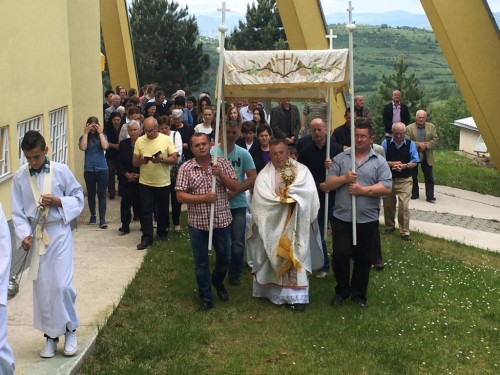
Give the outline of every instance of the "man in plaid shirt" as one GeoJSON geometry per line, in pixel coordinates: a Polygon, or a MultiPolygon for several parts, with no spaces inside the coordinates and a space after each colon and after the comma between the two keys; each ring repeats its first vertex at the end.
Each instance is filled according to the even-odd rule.
{"type": "Polygon", "coordinates": [[[213,163],[210,153],[210,141],[206,134],[198,133],[191,137],[191,149],[195,157],[181,166],[178,173],[176,189],[178,202],[188,204],[188,225],[195,266],[195,274],[201,301],[199,311],[207,311],[213,307],[213,294],[210,281],[214,286],[220,299],[224,301],[228,301],[228,295],[223,282],[226,276],[231,257],[231,225],[232,218],[226,189],[235,191],[238,186],[237,177],[230,163],[222,158],[218,158],[217,163],[213,163]],[[214,225],[213,232],[213,244],[216,255],[216,264],[210,280],[208,246],[210,211],[211,203],[215,203],[214,225]],[[211,192],[212,180],[212,175],[216,176],[217,181],[215,192],[211,192]]]}

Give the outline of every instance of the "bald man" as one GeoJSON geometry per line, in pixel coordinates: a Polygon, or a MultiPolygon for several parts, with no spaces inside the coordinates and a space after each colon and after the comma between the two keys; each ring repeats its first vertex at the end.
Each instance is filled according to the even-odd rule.
{"type": "MultiPolygon", "coordinates": [[[[423,110],[418,110],[415,115],[416,121],[406,128],[406,139],[412,140],[415,144],[419,153],[420,165],[424,176],[426,197],[427,202],[431,203],[435,203],[436,199],[434,196],[434,184],[432,168],[434,163],[433,150],[436,146],[439,138],[434,124],[427,122],[427,113],[423,110]]],[[[418,172],[418,166],[412,170],[413,186],[411,199],[419,199],[418,172]]]]}
{"type": "Polygon", "coordinates": [[[392,94],[392,102],[388,104],[384,107],[383,114],[383,121],[385,128],[385,134],[387,142],[390,142],[392,135],[392,125],[398,122],[402,122],[405,126],[409,124],[410,118],[408,107],[405,104],[401,103],[401,92],[398,90],[394,90],[392,94]]]}

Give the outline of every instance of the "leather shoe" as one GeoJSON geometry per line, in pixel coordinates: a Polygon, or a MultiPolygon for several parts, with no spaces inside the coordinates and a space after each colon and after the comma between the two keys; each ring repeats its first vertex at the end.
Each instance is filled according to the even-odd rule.
{"type": "Polygon", "coordinates": [[[352,302],[358,306],[361,310],[366,310],[368,307],[366,303],[367,302],[364,302],[360,300],[353,300],[352,302]]]}
{"type": "Polygon", "coordinates": [[[429,197],[425,200],[430,203],[435,203],[436,199],[435,197],[429,197]]]}
{"type": "Polygon", "coordinates": [[[292,307],[293,310],[299,312],[304,312],[306,309],[307,304],[295,303],[297,304],[293,304],[292,307]]]}
{"type": "Polygon", "coordinates": [[[159,236],[159,240],[162,242],[166,242],[168,238],[167,236],[159,236]]]}
{"type": "Polygon", "coordinates": [[[119,230],[122,234],[123,235],[129,234],[130,232],[130,228],[128,228],[120,227],[119,230]]]}
{"type": "Polygon", "coordinates": [[[218,297],[223,301],[228,301],[229,298],[228,295],[227,291],[225,289],[223,290],[218,290],[217,293],[218,297]]]}
{"type": "Polygon", "coordinates": [[[411,239],[409,235],[404,235],[406,236],[402,236],[403,241],[410,242],[411,242],[411,239]]]}
{"type": "Polygon", "coordinates": [[[386,234],[393,233],[395,230],[395,228],[391,229],[384,229],[382,232],[382,234],[386,234]]]}
{"type": "Polygon", "coordinates": [[[414,200],[419,199],[419,195],[411,195],[411,199],[414,200]]]}
{"type": "Polygon", "coordinates": [[[381,271],[385,268],[383,264],[374,264],[374,269],[377,271],[381,271]]]}
{"type": "Polygon", "coordinates": [[[210,301],[201,301],[200,306],[199,305],[198,311],[203,312],[205,312],[213,308],[213,303],[210,301]]]}
{"type": "Polygon", "coordinates": [[[235,278],[236,279],[231,279],[229,280],[229,284],[233,286],[237,286],[241,285],[241,283],[239,279],[235,278]]]}
{"type": "Polygon", "coordinates": [[[148,249],[146,248],[151,244],[145,241],[141,241],[141,243],[137,245],[137,249],[140,250],[148,249]]]}
{"type": "Polygon", "coordinates": [[[342,305],[342,304],[345,299],[341,295],[335,294],[331,301],[331,306],[338,306],[342,305]]]}

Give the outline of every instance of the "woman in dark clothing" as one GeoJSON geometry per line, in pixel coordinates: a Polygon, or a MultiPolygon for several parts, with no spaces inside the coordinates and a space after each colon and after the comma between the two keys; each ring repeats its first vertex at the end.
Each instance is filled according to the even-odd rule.
{"type": "Polygon", "coordinates": [[[272,132],[269,125],[260,125],[257,129],[257,137],[260,143],[260,147],[257,147],[250,150],[250,153],[254,161],[257,173],[259,173],[267,164],[270,160],[270,155],[269,144],[271,140],[271,136],[272,132]]]}
{"type": "Polygon", "coordinates": [[[265,114],[263,109],[259,107],[255,107],[253,111],[253,121],[257,127],[261,125],[269,125],[267,121],[266,122],[265,114]]]}
{"type": "Polygon", "coordinates": [[[190,137],[194,134],[194,130],[192,126],[184,125],[182,121],[182,110],[178,110],[174,109],[172,112],[172,121],[171,130],[175,130],[181,135],[183,146],[183,151],[184,159],[188,160],[194,157],[194,155],[191,151],[190,146],[190,137]]]}
{"type": "Polygon", "coordinates": [[[117,112],[113,112],[111,115],[105,128],[105,133],[108,139],[109,147],[106,152],[105,156],[108,167],[109,174],[108,185],[108,189],[109,199],[114,199],[115,195],[116,171],[116,160],[118,155],[119,141],[119,135],[121,128],[121,115],[117,112]]]}

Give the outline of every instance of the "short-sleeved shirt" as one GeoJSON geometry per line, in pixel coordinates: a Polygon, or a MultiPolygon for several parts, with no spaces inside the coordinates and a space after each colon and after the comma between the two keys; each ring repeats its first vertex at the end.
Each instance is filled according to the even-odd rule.
{"type": "MultiPolygon", "coordinates": [[[[108,170],[108,166],[105,157],[104,151],[102,148],[99,136],[96,138],[90,137],[89,133],[87,140],[87,147],[85,151],[84,166],[84,171],[91,172],[95,172],[108,170]]],[[[83,135],[79,139],[79,146],[83,137],[83,135]]],[[[105,134],[104,136],[107,142],[108,139],[105,134]]]]}
{"type": "MultiPolygon", "coordinates": [[[[147,155],[153,155],[160,151],[161,153],[159,157],[167,158],[170,155],[176,152],[174,144],[170,138],[162,133],[158,133],[158,136],[154,139],[148,139],[146,135],[139,137],[135,143],[134,154],[142,156],[147,155]]],[[[139,183],[149,186],[156,187],[170,186],[170,166],[167,164],[156,164],[151,162],[149,162],[140,166],[140,176],[139,183]]]]}
{"type": "MultiPolygon", "coordinates": [[[[194,157],[182,165],[179,169],[175,190],[182,191],[192,195],[205,195],[211,191],[212,183],[212,168],[213,162],[209,164],[207,171],[199,165],[194,157]]],[[[216,180],[216,188],[217,198],[214,209],[214,228],[224,228],[231,224],[232,218],[226,188],[218,178],[216,180]]],[[[201,230],[209,231],[210,222],[210,203],[201,203],[197,204],[188,204],[188,224],[192,227],[201,230]]],[[[217,159],[222,168],[222,172],[231,178],[236,179],[236,175],[230,163],[223,158],[219,157],[217,159]]]]}
{"type": "MultiPolygon", "coordinates": [[[[237,177],[238,183],[241,184],[245,179],[245,170],[256,169],[253,159],[249,152],[241,147],[237,145],[235,145],[232,151],[227,154],[227,159],[231,164],[234,170],[237,177]]],[[[244,207],[247,207],[246,196],[245,192],[241,192],[234,197],[230,202],[230,208],[232,209],[244,207]]],[[[219,144],[218,147],[218,155],[223,155],[223,151],[221,149],[219,144]]],[[[214,150],[213,146],[210,152],[213,156],[214,150]]]]}
{"type": "MultiPolygon", "coordinates": [[[[356,159],[357,182],[362,186],[371,186],[379,183],[392,188],[392,175],[386,160],[376,153],[371,149],[360,165],[356,159]]],[[[356,198],[356,214],[358,223],[365,223],[378,220],[380,204],[380,197],[371,197],[359,195],[356,198]]],[[[348,222],[352,222],[352,196],[349,192],[349,185],[345,184],[337,189],[335,201],[334,215],[337,219],[348,222]]],[[[351,149],[348,149],[334,158],[328,173],[328,177],[345,175],[351,168],[351,149]]]]}
{"type": "Polygon", "coordinates": [[[311,121],[316,118],[321,118],[326,124],[326,119],[328,111],[328,104],[325,102],[306,102],[303,111],[303,115],[306,115],[306,119],[305,123],[308,128],[311,121]]]}

